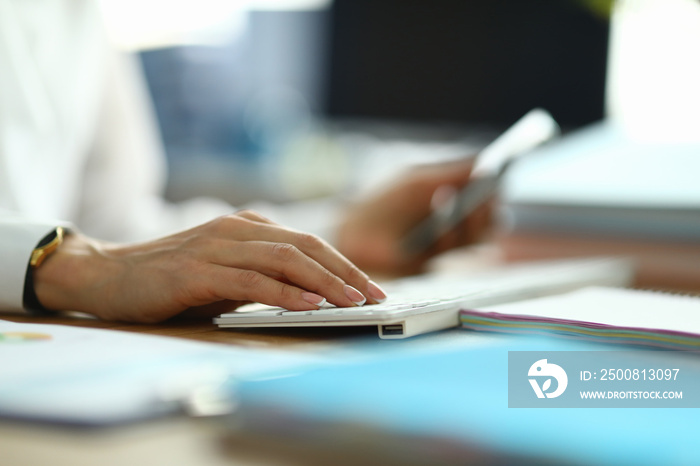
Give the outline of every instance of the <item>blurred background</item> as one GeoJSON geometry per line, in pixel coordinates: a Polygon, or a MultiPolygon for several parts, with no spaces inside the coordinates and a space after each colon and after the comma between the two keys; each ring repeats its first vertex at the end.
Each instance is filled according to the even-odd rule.
{"type": "Polygon", "coordinates": [[[577,127],[603,118],[605,74],[607,57],[609,2],[542,0],[523,2],[515,0],[442,0],[428,3],[418,0],[371,0],[127,1],[102,0],[109,28],[117,44],[140,54],[172,167],[171,198],[189,197],[197,190],[209,190],[236,203],[259,197],[282,200],[322,195],[345,189],[363,172],[364,156],[375,149],[371,143],[405,140],[448,144],[441,147],[401,147],[396,161],[390,156],[397,151],[386,150],[380,172],[427,154],[429,160],[464,155],[464,146],[480,145],[535,106],[546,107],[564,127],[577,127]],[[202,184],[194,175],[200,172],[210,182],[202,184]],[[217,187],[212,174],[220,177],[225,186],[217,187]]]}
{"type": "Polygon", "coordinates": [[[534,106],[548,109],[564,130],[565,138],[529,156],[512,170],[501,195],[501,246],[507,260],[568,255],[653,252],[646,267],[660,270],[648,283],[668,285],[661,276],[684,276],[694,284],[700,280],[700,185],[694,178],[700,167],[700,0],[326,0],[101,0],[110,33],[118,45],[139,55],[152,96],[170,165],[169,198],[179,200],[199,195],[215,195],[238,205],[251,200],[282,202],[333,196],[352,197],[372,190],[410,164],[453,159],[475,152],[534,106]],[[553,248],[552,238],[572,240],[553,248]],[[640,243],[630,251],[631,239],[640,243]]]}

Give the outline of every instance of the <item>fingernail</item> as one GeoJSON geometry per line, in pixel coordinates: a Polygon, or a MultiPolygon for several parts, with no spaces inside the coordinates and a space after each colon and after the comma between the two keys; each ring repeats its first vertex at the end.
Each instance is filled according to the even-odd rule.
{"type": "Polygon", "coordinates": [[[317,294],[309,292],[302,292],[302,298],[306,301],[316,306],[321,307],[326,304],[326,299],[323,297],[317,294]]]}
{"type": "Polygon", "coordinates": [[[364,305],[367,299],[356,289],[348,285],[344,285],[344,290],[346,295],[355,305],[360,306],[364,305]]]}
{"type": "Polygon", "coordinates": [[[375,282],[370,280],[368,283],[368,293],[372,299],[373,299],[378,303],[383,303],[387,298],[386,294],[375,282]]]}

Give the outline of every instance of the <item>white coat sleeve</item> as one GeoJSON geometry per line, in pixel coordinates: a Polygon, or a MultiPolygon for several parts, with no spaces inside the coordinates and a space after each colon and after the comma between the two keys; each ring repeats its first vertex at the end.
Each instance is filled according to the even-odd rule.
{"type": "Polygon", "coordinates": [[[235,207],[217,199],[202,197],[179,203],[167,202],[163,196],[167,174],[167,167],[154,113],[139,64],[132,56],[112,51],[108,63],[103,106],[99,119],[94,147],[86,169],[78,226],[84,233],[97,238],[116,241],[137,241],[153,238],[195,226],[218,216],[234,212],[240,208],[251,208],[281,224],[330,238],[337,213],[336,204],[331,200],[280,206],[262,202],[235,207]]]}
{"type": "Polygon", "coordinates": [[[235,209],[226,203],[213,199],[199,199],[179,204],[168,203],[163,197],[167,173],[166,163],[154,114],[137,61],[131,56],[107,48],[106,73],[103,95],[93,147],[85,167],[79,212],[76,222],[82,231],[89,236],[111,241],[138,241],[152,238],[193,226],[219,215],[231,212],[235,209]]]}

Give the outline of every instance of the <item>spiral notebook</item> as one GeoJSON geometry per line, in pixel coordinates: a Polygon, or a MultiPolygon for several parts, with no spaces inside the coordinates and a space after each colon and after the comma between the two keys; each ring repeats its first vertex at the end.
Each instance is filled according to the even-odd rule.
{"type": "Polygon", "coordinates": [[[546,333],[610,343],[632,344],[677,349],[700,349],[700,298],[666,294],[657,292],[603,287],[589,287],[580,290],[560,295],[474,309],[463,309],[460,313],[460,321],[463,328],[479,331],[488,331],[506,333],[546,333]]]}

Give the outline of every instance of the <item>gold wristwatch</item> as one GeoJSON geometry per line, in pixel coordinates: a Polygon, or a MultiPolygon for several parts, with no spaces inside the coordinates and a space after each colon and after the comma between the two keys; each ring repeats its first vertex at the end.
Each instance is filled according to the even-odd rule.
{"type": "Polygon", "coordinates": [[[32,252],[26,272],[23,294],[23,302],[25,309],[31,312],[40,314],[50,312],[39,302],[34,289],[33,270],[41,265],[46,258],[54,252],[62,243],[67,232],[63,227],[57,227],[55,230],[43,238],[32,252]]]}
{"type": "Polygon", "coordinates": [[[51,254],[62,244],[64,236],[64,231],[63,227],[57,227],[54,232],[45,237],[33,251],[30,260],[30,266],[34,268],[40,266],[45,259],[47,257],[51,254]]]}

